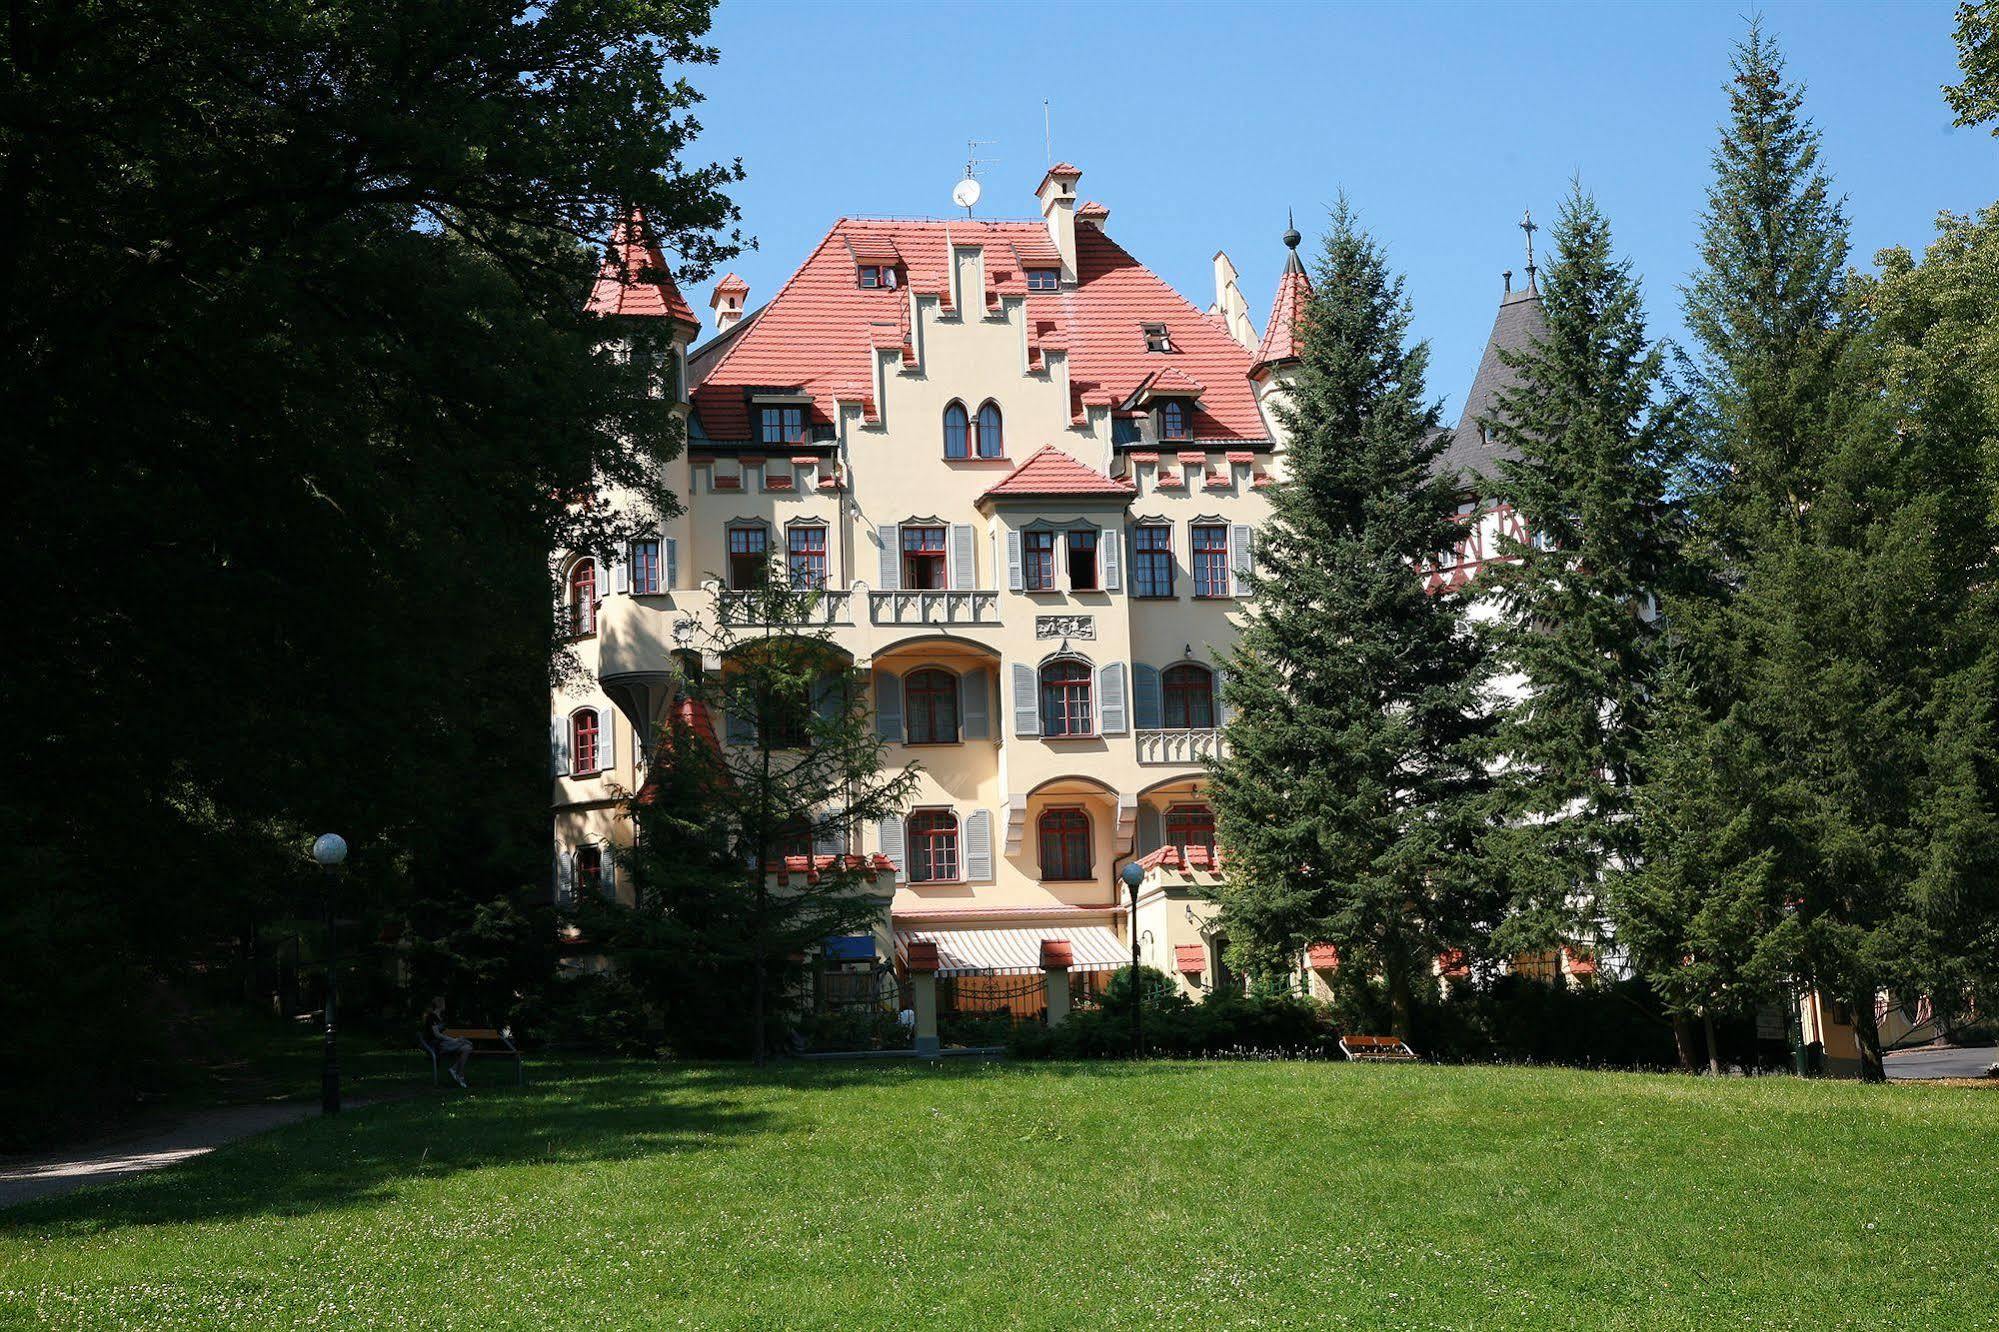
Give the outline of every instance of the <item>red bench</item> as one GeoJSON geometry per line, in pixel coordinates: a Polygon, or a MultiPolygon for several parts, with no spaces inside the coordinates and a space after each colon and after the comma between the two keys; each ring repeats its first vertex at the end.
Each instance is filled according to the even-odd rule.
{"type": "Polygon", "coordinates": [[[1340,1037],[1339,1046],[1349,1060],[1377,1062],[1409,1062],[1417,1060],[1417,1056],[1403,1040],[1397,1037],[1353,1035],[1340,1037]]]}

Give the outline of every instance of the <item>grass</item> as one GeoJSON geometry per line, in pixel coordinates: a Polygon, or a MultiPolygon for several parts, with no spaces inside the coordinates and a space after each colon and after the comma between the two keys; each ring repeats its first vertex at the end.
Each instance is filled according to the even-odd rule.
{"type": "Polygon", "coordinates": [[[0,1214],[0,1327],[305,1327],[625,1328],[1186,1327],[1992,1327],[1999,1307],[1999,1097],[1979,1090],[1528,1070],[1292,1064],[1027,1065],[740,1068],[605,1064],[539,1067],[525,1091],[503,1086],[492,1067],[473,1095],[431,1093],[281,1130],[165,1172],[0,1214]]]}

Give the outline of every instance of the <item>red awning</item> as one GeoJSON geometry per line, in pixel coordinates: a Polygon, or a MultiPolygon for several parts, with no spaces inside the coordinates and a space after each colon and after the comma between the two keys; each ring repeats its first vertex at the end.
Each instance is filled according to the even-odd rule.
{"type": "Polygon", "coordinates": [[[1336,946],[1330,943],[1317,943],[1309,946],[1308,953],[1308,964],[1311,969],[1324,971],[1337,969],[1339,962],[1336,946]]]}
{"type": "Polygon", "coordinates": [[[1176,967],[1180,973],[1200,975],[1207,969],[1206,950],[1204,946],[1197,944],[1175,945],[1176,967]]]}

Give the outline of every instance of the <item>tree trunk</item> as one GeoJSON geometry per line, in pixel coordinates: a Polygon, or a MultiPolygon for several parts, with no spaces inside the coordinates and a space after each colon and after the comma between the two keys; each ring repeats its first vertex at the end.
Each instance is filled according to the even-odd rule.
{"type": "Polygon", "coordinates": [[[1696,1067],[1694,1032],[1691,1019],[1685,1013],[1674,1013],[1671,1021],[1678,1062],[1681,1071],[1692,1072],[1696,1067]]]}
{"type": "Polygon", "coordinates": [[[1703,1033],[1706,1040],[1708,1069],[1710,1074],[1717,1077],[1722,1075],[1723,1069],[1719,1054],[1718,1040],[1715,1023],[1711,1013],[1704,1010],[1702,1014],[1703,1033]]]}
{"type": "Polygon", "coordinates": [[[1862,1081],[1878,1083],[1886,1081],[1885,1065],[1874,1005],[1874,995],[1869,993],[1853,1001],[1853,1025],[1860,1056],[1862,1081]]]}
{"type": "Polygon", "coordinates": [[[1387,959],[1387,977],[1390,993],[1392,1034],[1406,1042],[1413,1041],[1413,996],[1407,960],[1392,949],[1387,959]]]}

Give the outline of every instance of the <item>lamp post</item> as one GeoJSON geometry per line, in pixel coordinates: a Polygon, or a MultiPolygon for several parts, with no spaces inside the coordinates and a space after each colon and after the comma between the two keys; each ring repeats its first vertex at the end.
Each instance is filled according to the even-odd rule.
{"type": "Polygon", "coordinates": [[[1129,892],[1131,901],[1130,930],[1132,953],[1131,969],[1132,1035],[1132,1047],[1134,1059],[1140,1057],[1142,1050],[1142,998],[1140,968],[1140,941],[1137,918],[1138,898],[1144,872],[1138,863],[1134,861],[1123,868],[1120,875],[1129,892]]]}
{"type": "Polygon", "coordinates": [[[334,911],[338,868],[345,860],[348,848],[343,838],[337,834],[327,833],[318,837],[312,845],[312,856],[322,869],[326,948],[326,978],[322,1080],[322,1114],[338,1114],[340,1108],[340,1094],[336,1042],[337,934],[334,911]]]}

